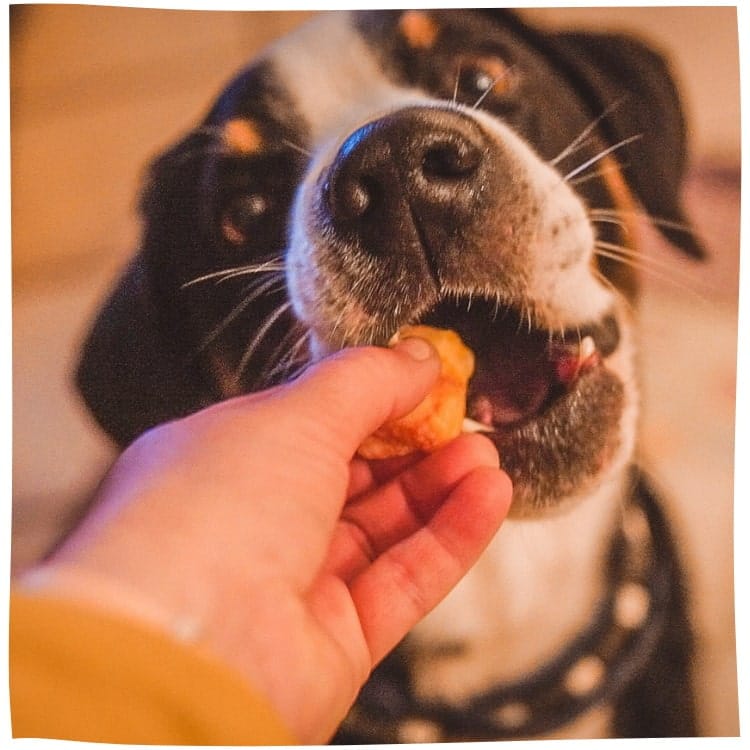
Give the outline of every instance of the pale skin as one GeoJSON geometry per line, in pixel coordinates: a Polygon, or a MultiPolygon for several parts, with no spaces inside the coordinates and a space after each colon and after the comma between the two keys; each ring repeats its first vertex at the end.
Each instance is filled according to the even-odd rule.
{"type": "Polygon", "coordinates": [[[174,631],[179,623],[195,626],[195,642],[239,672],[252,688],[267,698],[295,738],[304,743],[323,743],[332,736],[373,667],[464,575],[496,532],[510,507],[511,487],[490,441],[479,435],[463,435],[433,454],[369,463],[355,457],[358,444],[386,420],[408,413],[424,396],[438,374],[439,363],[432,347],[419,339],[406,339],[393,350],[366,348],[345,351],[310,369],[296,383],[228,401],[148,432],[126,450],[103,483],[94,508],[45,567],[44,585],[54,594],[85,597],[89,581],[96,603],[174,631]]]}

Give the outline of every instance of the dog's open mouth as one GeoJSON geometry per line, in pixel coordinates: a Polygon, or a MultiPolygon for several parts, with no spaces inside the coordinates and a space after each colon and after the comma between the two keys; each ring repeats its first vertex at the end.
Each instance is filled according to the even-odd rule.
{"type": "Polygon", "coordinates": [[[600,322],[562,331],[552,331],[534,327],[514,307],[498,308],[494,301],[460,298],[443,301],[421,318],[421,323],[456,330],[476,355],[476,371],[469,385],[467,416],[492,431],[506,432],[540,417],[578,389],[583,380],[600,369],[604,359],[616,350],[619,342],[619,329],[614,316],[607,316],[600,322]]]}

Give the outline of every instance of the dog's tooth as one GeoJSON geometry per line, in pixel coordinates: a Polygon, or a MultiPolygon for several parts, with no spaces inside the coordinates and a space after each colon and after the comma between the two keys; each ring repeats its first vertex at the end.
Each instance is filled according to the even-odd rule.
{"type": "Polygon", "coordinates": [[[492,432],[495,430],[490,426],[467,417],[463,419],[462,427],[462,431],[466,433],[481,432],[492,432]]]}
{"type": "Polygon", "coordinates": [[[578,354],[580,363],[586,360],[596,352],[596,344],[591,336],[586,336],[581,341],[579,345],[579,350],[578,354]]]}
{"type": "Polygon", "coordinates": [[[591,336],[587,335],[578,342],[577,352],[574,345],[570,346],[559,352],[554,359],[555,373],[560,382],[568,385],[572,383],[580,373],[596,365],[601,359],[595,341],[591,336]]]}

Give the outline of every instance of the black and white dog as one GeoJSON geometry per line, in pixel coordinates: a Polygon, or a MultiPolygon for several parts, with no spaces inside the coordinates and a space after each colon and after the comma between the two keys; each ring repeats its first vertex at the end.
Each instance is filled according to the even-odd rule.
{"type": "Polygon", "coordinates": [[[632,462],[638,411],[632,312],[638,284],[632,269],[639,214],[659,216],[667,238],[693,257],[703,252],[691,235],[671,228],[685,223],[678,197],[685,159],[685,135],[678,97],[663,60],[639,42],[618,35],[541,32],[508,10],[327,13],[271,47],[229,84],[200,125],[153,163],[141,203],[145,222],[142,249],[104,308],[86,343],[77,379],[85,398],[102,426],[123,445],[150,426],[242,392],[260,389],[293,376],[305,364],[344,346],[385,343],[402,324],[420,322],[457,330],[478,357],[468,396],[468,415],[486,426],[515,485],[511,518],[471,573],[375,673],[338,736],[341,742],[389,742],[548,736],[659,736],[696,734],[690,678],[691,638],[679,565],[663,512],[632,462]]]}

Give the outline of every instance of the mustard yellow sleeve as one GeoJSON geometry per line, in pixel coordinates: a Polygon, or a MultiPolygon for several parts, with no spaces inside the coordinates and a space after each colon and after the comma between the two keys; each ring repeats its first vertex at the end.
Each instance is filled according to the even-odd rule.
{"type": "Polygon", "coordinates": [[[295,742],[270,707],[229,668],[205,655],[196,647],[177,642],[156,630],[96,609],[41,596],[37,597],[16,592],[11,594],[9,672],[13,737],[53,738],[83,741],[140,744],[290,745],[295,742]]]}

